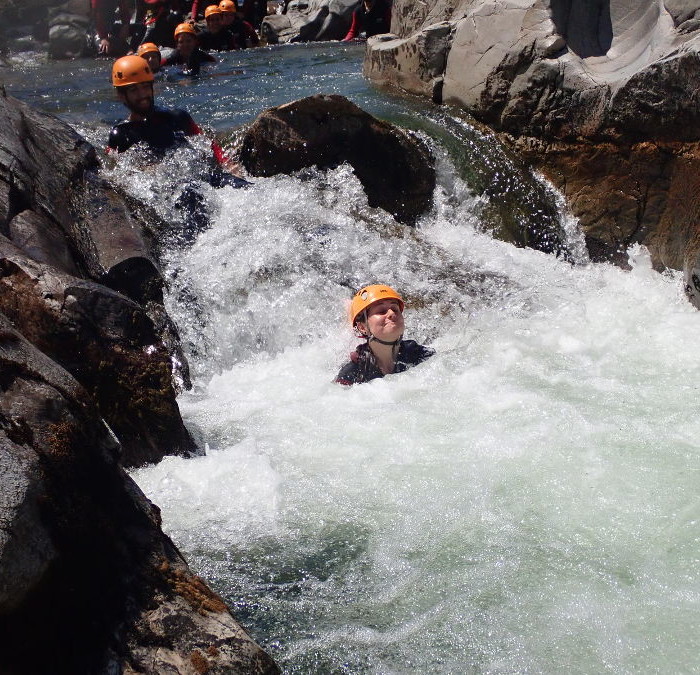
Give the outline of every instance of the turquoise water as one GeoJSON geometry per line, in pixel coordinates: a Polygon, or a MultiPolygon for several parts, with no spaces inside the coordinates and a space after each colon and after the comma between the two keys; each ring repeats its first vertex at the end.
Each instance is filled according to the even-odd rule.
{"type": "MultiPolygon", "coordinates": [[[[679,274],[656,274],[644,249],[629,251],[631,271],[587,262],[574,221],[559,213],[574,263],[492,239],[482,219],[484,200],[454,167],[461,159],[434,144],[439,176],[434,208],[413,231],[397,225],[387,213],[371,208],[349,168],[256,180],[251,189],[206,191],[215,220],[191,248],[168,254],[168,270],[178,270],[167,301],[189,352],[196,387],[179,399],[185,421],[208,448],[207,456],[188,460],[172,458],[133,473],[148,496],[163,509],[164,526],[199,573],[228,600],[240,620],[288,673],[686,673],[700,671],[699,486],[697,313],[683,298],[679,274]],[[352,288],[375,279],[397,286],[408,300],[406,335],[433,346],[438,355],[410,372],[349,389],[330,382],[355,342],[343,318],[352,288]]],[[[248,122],[263,108],[315,92],[344,93],[369,110],[422,129],[440,123],[423,103],[383,96],[359,76],[361,48],[335,44],[270,49],[232,55],[216,71],[246,71],[183,84],[165,81],[159,91],[164,102],[189,108],[198,121],[220,131],[248,122]]],[[[17,64],[6,80],[8,91],[64,116],[97,142],[121,113],[104,81],[105,63],[17,64]],[[75,72],[89,84],[86,91],[71,90],[75,72]]],[[[152,176],[142,176],[127,160],[104,173],[142,197],[155,199],[151,184],[181,171],[187,162],[174,158],[152,176]]],[[[479,171],[505,171],[488,139],[472,133],[468,152],[479,171]]]]}

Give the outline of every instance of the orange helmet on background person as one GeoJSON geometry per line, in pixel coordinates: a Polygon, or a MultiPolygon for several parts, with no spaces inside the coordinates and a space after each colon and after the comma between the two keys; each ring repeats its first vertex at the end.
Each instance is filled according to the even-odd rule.
{"type": "Polygon", "coordinates": [[[145,59],[137,55],[130,55],[119,58],[115,61],[112,71],[112,82],[113,86],[118,87],[147,82],[154,82],[154,76],[148,63],[145,59]]]}
{"type": "Polygon", "coordinates": [[[219,5],[210,5],[205,8],[205,10],[204,15],[205,19],[214,14],[221,14],[222,11],[219,5]]]}
{"type": "Polygon", "coordinates": [[[180,34],[187,33],[197,37],[197,32],[191,23],[180,23],[175,29],[174,34],[175,41],[180,34]]]}
{"type": "Polygon", "coordinates": [[[398,301],[401,313],[403,312],[405,304],[400,295],[392,288],[386,285],[375,284],[363,287],[355,294],[351,302],[349,315],[350,321],[353,327],[357,324],[360,316],[371,305],[381,300],[388,299],[394,299],[398,301]]]}
{"type": "Polygon", "coordinates": [[[220,11],[223,13],[233,13],[237,12],[238,8],[237,3],[232,0],[222,0],[219,4],[220,11]]]}
{"type": "Polygon", "coordinates": [[[138,56],[142,56],[148,53],[156,53],[160,54],[160,50],[156,44],[151,42],[147,42],[139,45],[136,52],[138,56]]]}

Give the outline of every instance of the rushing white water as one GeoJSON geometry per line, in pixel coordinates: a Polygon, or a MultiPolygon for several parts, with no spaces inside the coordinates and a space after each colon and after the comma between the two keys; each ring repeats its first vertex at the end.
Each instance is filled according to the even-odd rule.
{"type": "MultiPolygon", "coordinates": [[[[288,673],[698,673],[700,628],[697,366],[695,339],[700,316],[682,297],[679,276],[653,273],[643,250],[631,251],[632,271],[586,263],[577,241],[570,242],[576,264],[493,240],[481,228],[481,207],[442,155],[435,210],[411,231],[369,206],[350,169],[257,180],[249,190],[201,188],[216,216],[192,247],[169,253],[169,309],[181,328],[196,387],[179,399],[186,422],[208,448],[207,456],[185,460],[171,457],[134,475],[163,513],[164,525],[192,564],[230,603],[238,618],[288,673]],[[372,280],[393,284],[407,297],[407,336],[436,347],[436,357],[405,373],[347,389],[330,382],[354,345],[343,308],[355,288],[372,280]]],[[[400,119],[409,103],[371,93],[359,74],[362,47],[328,44],[232,53],[198,82],[167,77],[156,87],[160,103],[186,107],[202,125],[223,129],[249,121],[260,109],[319,91],[344,93],[373,113],[400,119]]],[[[2,73],[8,92],[72,121],[98,146],[103,145],[108,127],[124,114],[109,87],[105,61],[45,62],[32,57],[20,60],[2,73]]],[[[169,191],[198,164],[196,157],[180,154],[153,172],[126,157],[105,173],[172,219],[169,191]]],[[[509,191],[518,188],[497,150],[475,136],[453,140],[467,167],[488,164],[484,182],[509,191]]]]}
{"type": "Polygon", "coordinates": [[[164,525],[195,568],[229,601],[244,624],[289,673],[332,672],[362,673],[696,672],[700,638],[698,564],[698,366],[695,338],[700,318],[681,295],[679,276],[654,273],[643,249],[631,252],[631,272],[607,265],[569,264],[552,256],[498,242],[478,229],[478,204],[444,160],[434,209],[415,231],[396,225],[386,213],[368,207],[361,187],[347,167],[324,173],[256,180],[250,190],[221,189],[207,194],[218,216],[192,247],[172,255],[170,266],[177,271],[169,302],[191,352],[196,388],[179,400],[186,421],[208,445],[208,456],[192,459],[169,458],[134,475],[163,513],[164,525]],[[436,347],[437,356],[406,373],[348,388],[330,382],[354,343],[344,315],[351,289],[372,281],[390,282],[407,297],[407,336],[436,347]]]}

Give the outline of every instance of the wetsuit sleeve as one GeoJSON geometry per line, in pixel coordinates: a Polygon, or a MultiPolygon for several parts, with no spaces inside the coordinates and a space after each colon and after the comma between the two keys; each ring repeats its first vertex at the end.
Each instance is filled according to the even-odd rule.
{"type": "Polygon", "coordinates": [[[91,7],[98,37],[103,40],[107,38],[113,24],[114,18],[114,11],[116,3],[112,0],[91,0],[91,7]]]}
{"type": "Polygon", "coordinates": [[[120,5],[120,15],[122,26],[129,26],[131,21],[132,11],[132,6],[130,0],[121,0],[120,5]]]}
{"type": "Polygon", "coordinates": [[[431,348],[423,346],[412,340],[403,341],[403,352],[402,357],[405,362],[410,365],[416,365],[420,363],[435,354],[435,350],[431,348]]]}
{"type": "Polygon", "coordinates": [[[200,3],[200,0],[194,0],[192,4],[191,17],[192,20],[196,21],[200,3]]]}
{"type": "Polygon", "coordinates": [[[255,47],[259,46],[259,39],[255,30],[249,22],[245,21],[243,22],[245,33],[246,39],[251,41],[252,46],[255,47]]]}
{"type": "Polygon", "coordinates": [[[358,10],[354,10],[352,17],[352,22],[350,28],[348,32],[342,41],[349,41],[356,38],[360,31],[360,23],[359,14],[358,10]]]}
{"type": "Polygon", "coordinates": [[[360,370],[358,364],[352,361],[343,366],[334,380],[334,383],[336,383],[348,386],[355,384],[361,381],[360,374],[360,370]]]}

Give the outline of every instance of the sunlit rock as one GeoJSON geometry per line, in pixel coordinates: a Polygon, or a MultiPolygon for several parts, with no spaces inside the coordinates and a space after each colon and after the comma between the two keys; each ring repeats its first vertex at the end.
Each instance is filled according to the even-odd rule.
{"type": "Polygon", "coordinates": [[[698,158],[697,149],[700,133],[700,1],[611,0],[607,2],[462,0],[455,2],[417,3],[395,0],[392,21],[393,39],[382,38],[369,40],[364,72],[376,82],[393,84],[411,92],[460,106],[488,125],[546,175],[564,193],[585,234],[593,258],[624,261],[626,248],[636,242],[647,244],[656,268],[683,268],[687,242],[697,227],[696,200],[682,197],[697,193],[698,158]]]}
{"type": "Polygon", "coordinates": [[[330,40],[340,40],[345,36],[351,24],[353,11],[358,4],[357,0],[292,0],[288,3],[285,14],[273,14],[266,17],[263,21],[261,27],[262,34],[270,44],[330,40]]]}
{"type": "Polygon", "coordinates": [[[435,180],[433,162],[428,150],[420,140],[394,126],[373,117],[345,98],[337,95],[316,95],[270,109],[260,114],[243,138],[240,158],[250,174],[265,176],[293,172],[306,167],[331,168],[346,162],[351,165],[364,188],[370,205],[385,209],[401,222],[411,223],[431,206],[435,180]]]}

